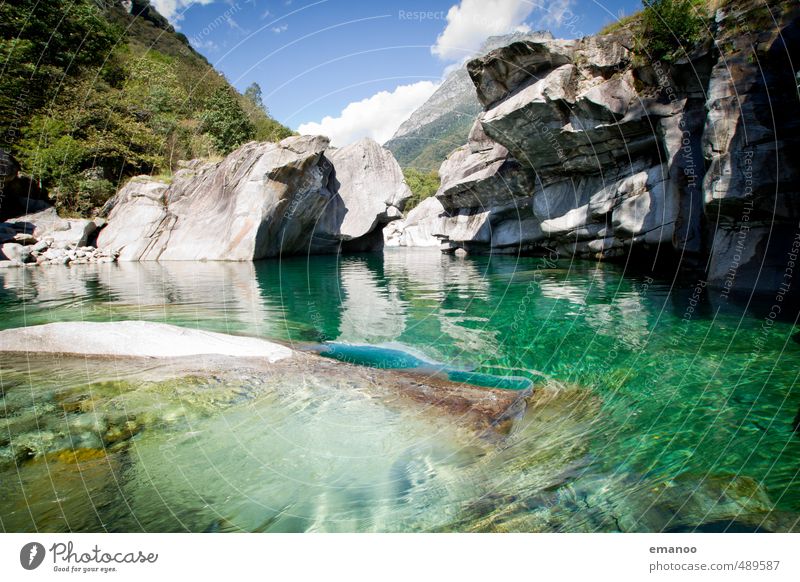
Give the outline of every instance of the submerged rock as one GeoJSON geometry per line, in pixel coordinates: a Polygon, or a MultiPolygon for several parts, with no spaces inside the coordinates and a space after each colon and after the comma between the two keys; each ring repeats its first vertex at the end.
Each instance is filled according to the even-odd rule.
{"type": "MultiPolygon", "coordinates": [[[[240,372],[245,365],[253,370],[253,382],[266,373],[268,378],[283,377],[291,385],[296,384],[298,378],[322,378],[328,383],[357,383],[375,394],[393,401],[418,402],[436,407],[465,418],[481,427],[507,430],[509,424],[523,410],[530,390],[508,390],[480,387],[461,382],[443,380],[437,373],[418,374],[356,366],[301,352],[258,338],[235,336],[143,321],[124,321],[107,323],[78,322],[74,323],[56,323],[0,331],[0,353],[25,353],[26,357],[51,358],[55,355],[75,355],[100,358],[114,357],[130,359],[153,358],[174,362],[175,368],[168,372],[171,377],[207,377],[219,372],[226,375],[232,369],[240,372]],[[204,356],[200,365],[192,356],[204,356]]],[[[84,404],[76,403],[74,407],[81,408],[84,404]]]]}

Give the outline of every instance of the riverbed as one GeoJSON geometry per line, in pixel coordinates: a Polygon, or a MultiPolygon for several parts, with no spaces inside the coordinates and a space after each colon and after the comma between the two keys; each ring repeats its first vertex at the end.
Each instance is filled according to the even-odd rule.
{"type": "Polygon", "coordinates": [[[0,270],[0,329],[63,321],[143,320],[275,340],[304,351],[317,351],[365,367],[446,374],[451,381],[513,389],[535,387],[527,409],[506,433],[489,436],[448,412],[403,405],[337,378],[263,374],[247,367],[177,376],[168,364],[4,355],[0,365],[0,526],[7,531],[784,531],[800,528],[800,436],[792,428],[800,402],[794,325],[708,297],[702,283],[656,280],[611,264],[514,257],[455,257],[434,251],[389,249],[382,255],[303,257],[254,263],[127,263],[0,270]]]}

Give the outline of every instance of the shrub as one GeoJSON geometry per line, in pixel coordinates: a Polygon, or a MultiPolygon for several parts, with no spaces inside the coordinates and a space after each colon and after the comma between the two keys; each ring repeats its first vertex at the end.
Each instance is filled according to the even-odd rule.
{"type": "Polygon", "coordinates": [[[696,1],[690,0],[643,0],[644,8],[642,15],[642,26],[640,44],[640,53],[652,62],[660,60],[671,62],[689,47],[698,41],[702,28],[703,20],[698,14],[695,8],[696,1]]]}
{"type": "Polygon", "coordinates": [[[403,171],[406,183],[412,191],[412,195],[406,202],[405,207],[405,211],[409,211],[418,205],[425,199],[435,194],[438,189],[440,184],[440,180],[437,172],[433,171],[425,173],[415,168],[407,168],[403,171]]]}

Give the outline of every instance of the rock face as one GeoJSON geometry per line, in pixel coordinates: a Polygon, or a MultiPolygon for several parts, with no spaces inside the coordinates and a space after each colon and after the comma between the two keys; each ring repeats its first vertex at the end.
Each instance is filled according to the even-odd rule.
{"type": "MultiPolygon", "coordinates": [[[[453,148],[464,142],[475,117],[482,109],[466,66],[462,66],[449,74],[431,97],[404,122],[385,145],[394,155],[403,167],[413,167],[425,171],[434,171],[453,148]]],[[[476,54],[479,55],[520,40],[544,40],[553,38],[549,32],[538,31],[525,33],[516,32],[511,34],[488,38],[476,54]]]]}
{"type": "Polygon", "coordinates": [[[794,153],[800,148],[800,118],[798,114],[798,59],[800,55],[800,4],[768,1],[769,6],[746,3],[730,3],[728,9],[718,14],[719,37],[724,44],[724,54],[712,68],[708,91],[707,115],[702,145],[708,168],[703,179],[702,188],[711,241],[709,279],[727,292],[746,293],[753,288],[784,292],[790,283],[797,292],[797,283],[792,284],[793,264],[800,248],[800,165],[794,153]],[[778,28],[771,24],[770,7],[777,18],[778,28]],[[747,34],[742,34],[741,22],[750,23],[747,34]]]}
{"type": "Polygon", "coordinates": [[[659,135],[651,129],[654,117],[679,113],[679,106],[655,101],[651,108],[637,92],[630,54],[623,47],[624,38],[603,37],[569,41],[517,42],[467,64],[484,108],[471,132],[469,143],[453,153],[440,170],[442,185],[437,195],[450,215],[441,234],[451,249],[463,248],[469,251],[533,252],[546,247],[568,255],[621,257],[633,246],[671,245],[678,210],[676,189],[667,181],[669,168],[659,156],[659,135]]]}
{"type": "Polygon", "coordinates": [[[339,184],[338,192],[345,211],[338,228],[331,228],[343,241],[354,241],[375,232],[379,233],[384,225],[401,217],[405,202],[411,195],[411,191],[405,183],[402,171],[391,153],[369,138],[365,138],[335,151],[328,156],[336,171],[336,178],[339,184]]]}
{"type": "MultiPolygon", "coordinates": [[[[327,137],[289,137],[279,143],[248,143],[217,164],[191,163],[177,173],[169,185],[142,178],[132,180],[107,204],[108,225],[98,236],[98,247],[118,251],[120,260],[221,260],[244,261],[288,254],[336,252],[344,242],[356,244],[359,239],[374,240],[373,230],[399,216],[403,202],[410,194],[402,180],[402,173],[390,153],[373,142],[365,140],[333,153],[337,168],[325,154],[328,144],[327,137]]],[[[364,250],[371,250],[371,244],[364,243],[364,250]]]]}
{"type": "MultiPolygon", "coordinates": [[[[437,194],[445,212],[434,235],[443,241],[445,250],[465,249],[470,252],[552,253],[597,259],[643,259],[642,264],[666,259],[686,270],[707,269],[708,282],[727,291],[778,291],[790,254],[800,249],[800,239],[793,247],[800,217],[800,164],[788,154],[800,145],[796,62],[800,59],[800,6],[793,1],[725,2],[716,12],[711,39],[694,47],[686,57],[673,63],[639,64],[626,47],[632,46],[629,32],[569,41],[558,40],[516,41],[466,65],[483,107],[465,145],[453,152],[440,168],[441,187],[437,194]]],[[[392,241],[404,236],[395,226],[392,241]]]]}

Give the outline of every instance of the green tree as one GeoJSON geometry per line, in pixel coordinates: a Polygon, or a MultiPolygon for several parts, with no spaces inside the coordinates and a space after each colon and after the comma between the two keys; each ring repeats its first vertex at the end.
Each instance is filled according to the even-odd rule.
{"type": "Polygon", "coordinates": [[[20,120],[53,98],[66,78],[88,67],[99,67],[106,59],[122,32],[109,23],[92,0],[17,0],[0,3],[0,60],[3,64],[0,76],[0,136],[6,147],[12,146],[15,133],[12,129],[20,125],[20,120]]]}
{"type": "Polygon", "coordinates": [[[412,191],[412,196],[406,201],[405,210],[408,211],[414,208],[425,199],[435,194],[440,185],[440,179],[436,171],[433,171],[425,173],[415,168],[407,168],[403,171],[406,183],[412,191]]]}
{"type": "Polygon", "coordinates": [[[209,134],[216,149],[223,154],[227,154],[242,144],[254,138],[255,134],[255,128],[236,98],[233,90],[226,87],[220,87],[207,101],[205,110],[201,115],[203,131],[209,134]]]}
{"type": "Polygon", "coordinates": [[[261,86],[256,82],[252,82],[247,88],[244,93],[244,96],[256,107],[262,110],[267,114],[267,110],[263,102],[261,86]]]}

